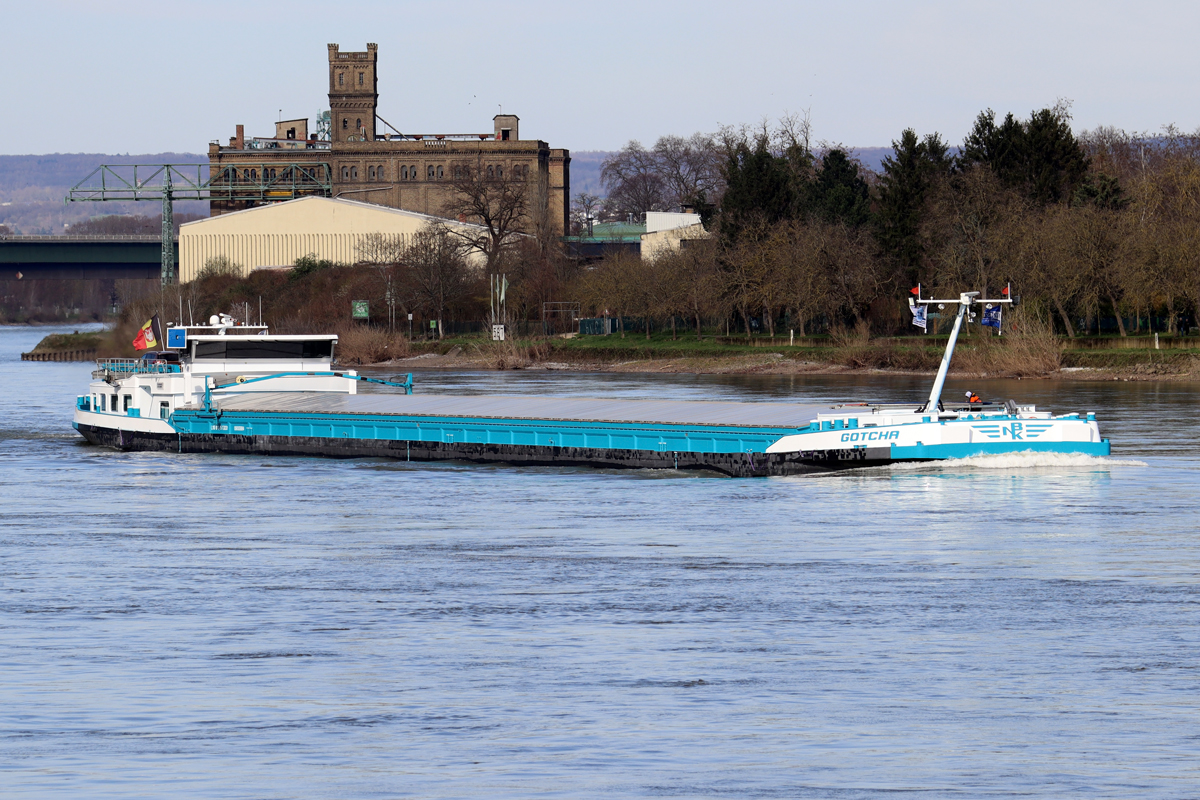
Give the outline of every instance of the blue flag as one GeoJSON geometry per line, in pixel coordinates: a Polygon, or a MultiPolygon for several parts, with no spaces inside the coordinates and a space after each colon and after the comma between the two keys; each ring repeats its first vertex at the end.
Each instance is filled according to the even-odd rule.
{"type": "Polygon", "coordinates": [[[925,331],[927,328],[927,306],[923,305],[914,306],[912,310],[913,316],[913,325],[920,327],[925,331]]]}
{"type": "Polygon", "coordinates": [[[985,308],[982,315],[981,325],[994,327],[999,331],[1001,328],[1001,318],[1002,308],[998,303],[985,308]]]}

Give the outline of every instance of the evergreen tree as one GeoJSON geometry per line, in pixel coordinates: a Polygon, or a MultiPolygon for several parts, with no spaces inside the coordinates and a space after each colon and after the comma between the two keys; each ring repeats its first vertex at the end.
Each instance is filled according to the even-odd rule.
{"type": "Polygon", "coordinates": [[[1072,132],[1067,119],[1048,108],[1032,113],[1029,121],[1025,125],[1024,148],[1027,195],[1036,202],[1044,204],[1066,200],[1080,183],[1087,171],[1088,159],[1072,132]]]}
{"type": "Polygon", "coordinates": [[[978,115],[974,126],[966,138],[958,162],[960,170],[978,165],[986,166],[1008,187],[1018,189],[1034,202],[1044,205],[1069,199],[1086,174],[1088,158],[1070,130],[1069,118],[1062,109],[1044,109],[1032,113],[1028,122],[1018,122],[1010,112],[998,126],[993,111],[989,109],[978,115]]]}
{"type": "Polygon", "coordinates": [[[1072,198],[1072,205],[1079,207],[1090,205],[1106,210],[1122,210],[1129,205],[1130,199],[1126,194],[1118,179],[1114,176],[1103,174],[1096,176],[1089,174],[1084,177],[1072,198]]]}
{"type": "Polygon", "coordinates": [[[821,167],[810,187],[810,209],[813,215],[830,222],[842,222],[855,228],[868,222],[870,212],[869,187],[860,175],[857,165],[852,162],[845,150],[834,148],[824,154],[821,167]]]}
{"type": "Polygon", "coordinates": [[[785,160],[770,153],[766,137],[759,137],[752,150],[746,143],[739,144],[730,155],[726,167],[727,189],[722,201],[721,226],[723,236],[728,240],[735,240],[750,219],[773,224],[790,217],[796,202],[796,193],[793,180],[785,160]]]}
{"type": "Polygon", "coordinates": [[[935,182],[949,173],[951,165],[948,147],[936,132],[919,141],[915,131],[910,128],[902,132],[901,140],[892,142],[895,156],[884,159],[879,191],[879,202],[876,217],[876,238],[884,252],[888,255],[915,280],[924,252],[924,246],[920,238],[920,227],[925,210],[928,193],[935,182]]]}

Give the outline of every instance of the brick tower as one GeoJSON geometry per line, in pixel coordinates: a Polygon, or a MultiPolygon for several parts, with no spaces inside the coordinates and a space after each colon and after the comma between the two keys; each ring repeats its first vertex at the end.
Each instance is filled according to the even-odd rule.
{"type": "Polygon", "coordinates": [[[339,44],[329,44],[329,100],[331,112],[331,139],[333,143],[375,141],[377,101],[377,43],[367,43],[367,52],[339,52],[339,44]]]}

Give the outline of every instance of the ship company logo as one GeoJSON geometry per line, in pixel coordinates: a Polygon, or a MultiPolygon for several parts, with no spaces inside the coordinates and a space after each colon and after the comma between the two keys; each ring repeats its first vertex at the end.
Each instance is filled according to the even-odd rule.
{"type": "Polygon", "coordinates": [[[875,441],[883,441],[897,439],[899,438],[899,431],[894,430],[890,431],[860,431],[844,433],[841,436],[841,442],[875,441]]]}
{"type": "Polygon", "coordinates": [[[1052,426],[1052,423],[1030,423],[1015,422],[1008,424],[1001,424],[971,425],[973,429],[979,431],[991,439],[1006,439],[1016,441],[1036,439],[1052,426]]]}

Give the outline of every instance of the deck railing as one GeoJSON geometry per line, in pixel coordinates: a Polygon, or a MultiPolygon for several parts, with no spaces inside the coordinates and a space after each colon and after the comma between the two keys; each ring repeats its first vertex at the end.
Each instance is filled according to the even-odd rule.
{"type": "Polygon", "coordinates": [[[121,358],[110,358],[108,359],[98,359],[96,363],[98,368],[94,373],[94,377],[104,377],[108,375],[117,375],[122,376],[134,374],[160,374],[181,373],[180,364],[145,361],[141,359],[121,358]]]}

